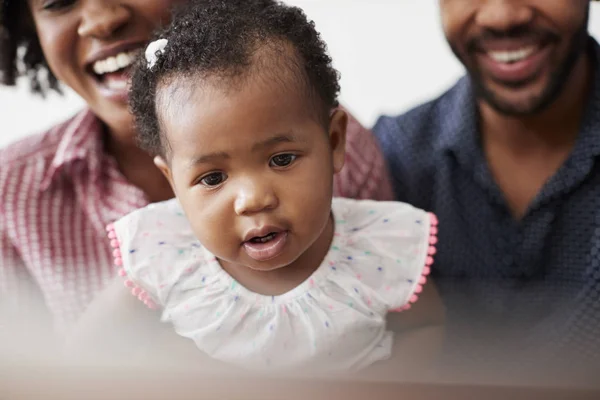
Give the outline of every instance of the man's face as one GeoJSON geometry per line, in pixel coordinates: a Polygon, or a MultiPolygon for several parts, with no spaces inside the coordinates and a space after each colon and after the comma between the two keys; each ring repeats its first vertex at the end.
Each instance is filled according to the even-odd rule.
{"type": "Polygon", "coordinates": [[[480,97],[498,111],[510,115],[530,115],[545,109],[560,95],[575,66],[584,54],[588,36],[587,27],[589,12],[589,0],[439,0],[444,32],[453,51],[466,68],[480,97]]]}

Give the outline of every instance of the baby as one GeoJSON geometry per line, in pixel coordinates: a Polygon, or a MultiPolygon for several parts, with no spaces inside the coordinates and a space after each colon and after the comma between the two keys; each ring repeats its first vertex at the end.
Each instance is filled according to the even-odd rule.
{"type": "Polygon", "coordinates": [[[312,22],[297,8],[267,0],[250,0],[242,2],[191,2],[148,47],[145,58],[137,64],[132,78],[131,105],[143,147],[155,155],[155,162],[171,184],[177,199],[152,205],[131,213],[107,228],[115,250],[115,262],[133,293],[150,306],[161,308],[163,321],[171,322],[179,335],[191,339],[208,357],[254,370],[282,370],[302,368],[323,371],[353,371],[390,357],[394,337],[386,328],[387,313],[409,309],[423,289],[435,251],[437,223],[433,215],[403,203],[366,201],[332,198],[333,176],[344,166],[347,114],[337,106],[338,75],[312,22]]]}

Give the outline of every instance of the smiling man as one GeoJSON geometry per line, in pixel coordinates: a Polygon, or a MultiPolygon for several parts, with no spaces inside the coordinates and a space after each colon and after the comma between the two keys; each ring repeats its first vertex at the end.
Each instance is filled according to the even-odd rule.
{"type": "Polygon", "coordinates": [[[436,264],[437,277],[449,311],[450,331],[458,354],[477,354],[479,358],[512,360],[518,354],[528,353],[534,361],[547,360],[560,354],[599,359],[600,353],[597,331],[600,325],[600,97],[600,47],[589,35],[587,28],[590,9],[590,0],[440,0],[441,19],[446,37],[454,53],[467,69],[467,76],[439,98],[398,117],[382,117],[374,129],[382,144],[392,173],[397,198],[435,212],[440,217],[439,248],[436,264]],[[479,347],[474,337],[484,338],[479,347]],[[469,337],[459,346],[460,338],[469,337]]]}

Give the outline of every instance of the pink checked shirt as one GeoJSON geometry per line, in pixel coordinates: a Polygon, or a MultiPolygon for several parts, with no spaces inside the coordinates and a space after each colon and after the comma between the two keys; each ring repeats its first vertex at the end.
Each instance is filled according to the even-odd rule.
{"type": "MultiPolygon", "coordinates": [[[[145,194],[122,176],[113,158],[103,151],[101,123],[88,109],[41,135],[27,138],[0,151],[0,303],[15,309],[30,303],[32,297],[42,296],[57,331],[65,333],[83,312],[97,293],[103,289],[115,274],[110,246],[107,240],[105,226],[126,214],[148,204],[145,194]]],[[[386,200],[393,197],[382,155],[372,134],[351,117],[347,138],[347,159],[345,167],[335,180],[335,195],[344,197],[386,200]]]]}

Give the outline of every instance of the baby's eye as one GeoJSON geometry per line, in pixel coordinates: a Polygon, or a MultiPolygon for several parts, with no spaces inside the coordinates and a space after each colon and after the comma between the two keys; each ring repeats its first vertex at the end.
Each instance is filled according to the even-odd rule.
{"type": "Polygon", "coordinates": [[[293,154],[281,154],[275,156],[270,159],[269,165],[272,167],[286,167],[293,163],[296,160],[297,156],[293,154]]]}
{"type": "Polygon", "coordinates": [[[217,186],[224,182],[225,181],[227,177],[224,173],[220,172],[217,172],[206,175],[200,181],[201,184],[208,187],[212,187],[217,186]]]}

